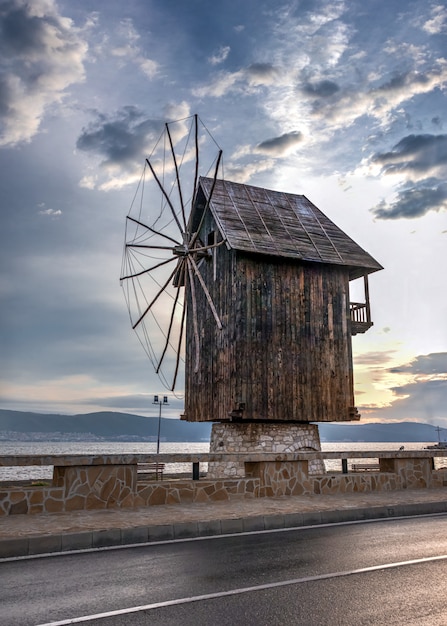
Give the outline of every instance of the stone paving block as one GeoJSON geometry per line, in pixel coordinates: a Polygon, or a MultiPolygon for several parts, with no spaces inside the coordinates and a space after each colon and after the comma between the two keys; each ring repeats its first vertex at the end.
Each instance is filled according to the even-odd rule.
{"type": "MultiPolygon", "coordinates": [[[[384,506],[374,507],[367,509],[363,509],[360,514],[367,517],[363,517],[360,519],[383,519],[389,517],[388,507],[384,506]]],[[[356,516],[351,519],[358,519],[356,516]]]]}
{"type": "Polygon", "coordinates": [[[437,502],[438,501],[430,502],[432,503],[427,503],[427,508],[430,509],[426,512],[433,513],[442,513],[447,512],[447,493],[446,495],[446,500],[437,502]]]}
{"type": "Polygon", "coordinates": [[[387,517],[394,517],[397,515],[396,510],[397,507],[393,506],[386,506],[385,508],[387,517]]]}
{"type": "Polygon", "coordinates": [[[210,520],[208,521],[198,521],[198,528],[199,536],[211,536],[220,535],[222,531],[221,530],[221,520],[210,520]]]}
{"type": "Polygon", "coordinates": [[[135,543],[144,543],[148,541],[149,534],[147,526],[139,526],[141,527],[127,528],[121,529],[121,542],[123,545],[135,543]]]}
{"type": "Polygon", "coordinates": [[[375,515],[373,511],[376,507],[368,508],[361,507],[356,509],[351,509],[353,515],[351,519],[357,521],[366,520],[375,518],[375,515]]]}
{"type": "Polygon", "coordinates": [[[148,541],[165,541],[174,539],[174,529],[173,525],[159,525],[153,526],[148,527],[148,541]]]}
{"type": "Polygon", "coordinates": [[[265,530],[272,530],[286,527],[285,525],[284,515],[281,514],[275,515],[270,515],[264,516],[264,526],[265,530]]]}
{"type": "Polygon", "coordinates": [[[62,538],[60,534],[53,535],[43,535],[39,537],[29,537],[29,545],[28,552],[30,555],[35,554],[42,554],[56,552],[60,552],[62,544],[62,538]]]}
{"type": "Polygon", "coordinates": [[[353,511],[340,509],[341,510],[327,510],[321,511],[321,523],[324,524],[334,523],[338,523],[354,520],[353,511]]]}
{"type": "Polygon", "coordinates": [[[244,532],[250,532],[255,531],[264,530],[264,516],[256,516],[243,519],[243,526],[244,532]]]}
{"type": "Polygon", "coordinates": [[[439,513],[445,512],[447,504],[446,502],[428,502],[426,503],[417,503],[401,504],[397,507],[399,515],[406,516],[426,514],[439,513]]]}
{"type": "Polygon", "coordinates": [[[92,532],[92,547],[95,548],[105,547],[119,545],[121,544],[121,529],[111,529],[109,530],[101,530],[92,532]]]}
{"type": "Polygon", "coordinates": [[[306,526],[316,525],[321,524],[321,512],[319,511],[309,511],[303,513],[303,525],[306,526]]]}
{"type": "Polygon", "coordinates": [[[289,513],[284,515],[284,524],[285,528],[293,528],[303,526],[303,513],[289,513]]]}
{"type": "Polygon", "coordinates": [[[361,519],[383,519],[400,515],[400,514],[395,506],[384,505],[382,506],[376,506],[368,508],[364,508],[361,513],[365,516],[361,519]]]}
{"type": "Polygon", "coordinates": [[[174,524],[174,533],[175,539],[180,539],[191,538],[199,536],[199,531],[198,522],[184,522],[180,523],[174,524]]]}
{"type": "Polygon", "coordinates": [[[62,551],[80,550],[92,548],[93,542],[92,531],[85,532],[73,533],[62,534],[62,545],[61,547],[62,551]]]}
{"type": "Polygon", "coordinates": [[[29,552],[29,542],[28,538],[21,538],[17,539],[9,539],[0,541],[0,558],[6,558],[22,556],[28,556],[29,552]]]}
{"type": "Polygon", "coordinates": [[[225,519],[221,520],[221,530],[222,534],[230,534],[241,533],[244,529],[243,525],[243,521],[242,517],[237,519],[225,519]]]}

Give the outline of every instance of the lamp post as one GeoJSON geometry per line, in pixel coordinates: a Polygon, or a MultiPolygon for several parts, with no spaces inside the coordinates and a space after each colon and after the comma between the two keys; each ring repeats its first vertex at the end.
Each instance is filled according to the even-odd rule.
{"type": "Polygon", "coordinates": [[[163,399],[159,398],[159,396],[158,395],[154,395],[154,399],[153,403],[159,406],[158,430],[157,441],[157,455],[159,454],[160,444],[160,437],[161,421],[161,417],[162,405],[167,406],[169,406],[168,400],[168,396],[163,396],[163,399]]]}

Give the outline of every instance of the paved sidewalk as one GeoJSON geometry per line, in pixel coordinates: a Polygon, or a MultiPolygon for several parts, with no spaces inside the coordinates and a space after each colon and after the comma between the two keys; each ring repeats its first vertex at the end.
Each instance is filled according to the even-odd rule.
{"type": "Polygon", "coordinates": [[[356,493],[329,496],[317,495],[289,497],[232,500],[223,502],[164,505],[132,509],[89,511],[44,515],[17,515],[0,518],[0,559],[5,558],[95,548],[226,534],[328,523],[447,512],[447,489],[423,489],[382,492],[356,493]]]}

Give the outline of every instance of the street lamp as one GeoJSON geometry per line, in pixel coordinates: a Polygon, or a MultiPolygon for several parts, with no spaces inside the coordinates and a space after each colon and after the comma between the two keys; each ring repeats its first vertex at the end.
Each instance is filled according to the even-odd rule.
{"type": "Polygon", "coordinates": [[[155,404],[159,405],[158,431],[157,440],[157,455],[159,454],[160,442],[161,417],[162,405],[167,406],[169,406],[168,400],[168,396],[163,396],[163,399],[159,398],[159,396],[158,395],[154,395],[154,399],[153,404],[155,404]]]}

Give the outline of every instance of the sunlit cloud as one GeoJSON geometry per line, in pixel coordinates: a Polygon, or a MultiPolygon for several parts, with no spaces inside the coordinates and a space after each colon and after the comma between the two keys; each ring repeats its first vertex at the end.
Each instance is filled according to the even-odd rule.
{"type": "Polygon", "coordinates": [[[274,168],[275,163],[273,159],[260,159],[262,160],[253,161],[243,164],[244,163],[230,162],[226,167],[226,177],[229,180],[240,183],[247,183],[256,175],[274,168]]]}
{"type": "Polygon", "coordinates": [[[393,360],[395,356],[396,350],[391,350],[389,351],[375,351],[356,354],[354,357],[354,361],[356,365],[375,365],[375,366],[379,365],[383,366],[393,360]]]}
{"type": "Polygon", "coordinates": [[[447,31],[447,8],[443,5],[432,5],[431,10],[431,17],[422,26],[423,30],[432,35],[440,34],[447,31]]]}
{"type": "Polygon", "coordinates": [[[420,355],[416,357],[409,363],[392,368],[390,371],[394,373],[408,373],[419,376],[435,376],[441,374],[445,377],[447,377],[447,352],[442,352],[438,353],[433,353],[426,355],[420,355]]]}
{"type": "Polygon", "coordinates": [[[123,63],[134,63],[148,78],[152,79],[156,76],[159,69],[159,64],[152,59],[146,57],[141,46],[139,44],[140,36],[135,27],[133,21],[129,18],[124,18],[118,26],[117,33],[122,42],[121,45],[116,45],[111,47],[111,54],[119,59],[123,63]]]}
{"type": "MultiPolygon", "coordinates": [[[[412,361],[379,371],[370,372],[370,377],[375,378],[379,375],[375,383],[388,386],[388,394],[384,396],[385,402],[368,402],[366,406],[368,410],[369,417],[397,421],[404,419],[431,423],[435,423],[447,418],[447,352],[416,356],[412,361]]],[[[371,389],[367,389],[366,394],[369,398],[375,397],[371,389]]],[[[363,363],[362,359],[356,358],[356,364],[363,363]]],[[[381,358],[379,353],[377,359],[381,358]]]]}
{"type": "Polygon", "coordinates": [[[41,215],[51,217],[56,217],[62,215],[62,211],[60,210],[56,210],[49,208],[51,209],[42,209],[39,211],[39,215],[41,215]]]}
{"type": "Polygon", "coordinates": [[[215,54],[211,56],[208,60],[211,65],[217,65],[225,61],[228,56],[230,52],[230,47],[228,46],[221,46],[215,54]]]}
{"type": "Polygon", "coordinates": [[[341,87],[330,95],[326,94],[318,99],[314,99],[311,105],[312,114],[322,120],[325,125],[330,124],[333,130],[343,125],[345,127],[352,124],[360,117],[365,115],[374,119],[382,125],[388,125],[392,119],[391,114],[405,102],[417,95],[426,94],[437,88],[443,88],[447,81],[447,63],[441,58],[433,68],[424,72],[411,71],[411,72],[398,73],[392,78],[383,82],[372,88],[361,89],[361,85],[341,87]]]}

